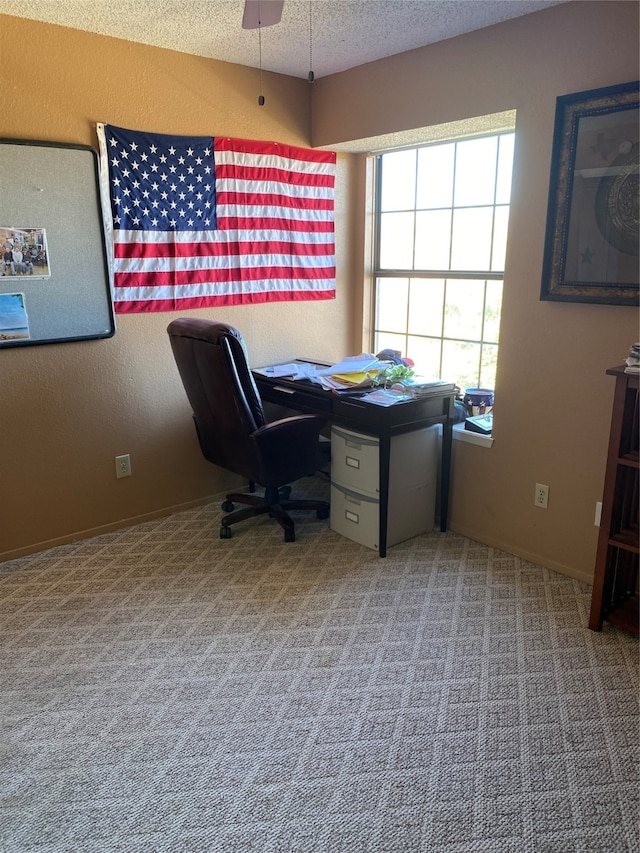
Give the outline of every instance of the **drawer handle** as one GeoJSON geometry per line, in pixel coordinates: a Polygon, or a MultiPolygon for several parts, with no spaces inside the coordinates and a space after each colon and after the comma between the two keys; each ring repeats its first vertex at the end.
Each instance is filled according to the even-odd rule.
{"type": "Polygon", "coordinates": [[[291,395],[295,395],[296,393],[295,389],[291,389],[281,386],[274,386],[274,390],[285,394],[291,395]]]}
{"type": "Polygon", "coordinates": [[[357,469],[359,469],[360,465],[360,460],[353,457],[345,456],[345,464],[350,467],[357,469]]]}

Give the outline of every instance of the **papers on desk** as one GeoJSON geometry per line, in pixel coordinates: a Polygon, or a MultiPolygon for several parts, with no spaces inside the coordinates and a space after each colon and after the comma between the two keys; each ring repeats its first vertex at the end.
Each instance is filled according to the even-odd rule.
{"type": "Polygon", "coordinates": [[[318,369],[317,376],[346,376],[356,374],[366,374],[368,371],[380,369],[384,364],[371,354],[361,354],[356,356],[346,357],[340,362],[325,368],[318,369]]]}
{"type": "Polygon", "coordinates": [[[388,366],[387,362],[381,361],[371,354],[361,354],[357,356],[348,357],[337,363],[329,366],[303,360],[255,369],[255,372],[270,378],[286,378],[292,380],[307,380],[319,385],[325,390],[337,393],[341,396],[357,396],[360,401],[383,407],[388,407],[400,402],[454,391],[455,387],[454,383],[418,375],[395,384],[390,388],[372,387],[372,379],[379,370],[388,366]]]}
{"type": "Polygon", "coordinates": [[[367,389],[371,387],[371,378],[384,364],[374,356],[370,354],[362,354],[357,356],[347,357],[340,362],[329,367],[320,369],[317,374],[319,383],[327,390],[337,391],[367,389]]]}
{"type": "Polygon", "coordinates": [[[443,380],[429,378],[418,375],[402,381],[391,387],[395,390],[403,390],[413,398],[421,397],[455,390],[455,383],[443,380]]]}
{"type": "Polygon", "coordinates": [[[280,364],[256,369],[256,372],[260,373],[268,377],[279,378],[289,378],[294,380],[305,379],[314,379],[317,366],[313,364],[304,362],[290,362],[292,363],[280,364]]]}
{"type": "Polygon", "coordinates": [[[454,392],[455,384],[442,381],[434,381],[426,385],[413,387],[409,384],[399,383],[387,388],[380,388],[364,393],[360,399],[364,402],[386,407],[401,402],[418,399],[447,392],[454,392]]]}
{"type": "Polygon", "coordinates": [[[361,398],[364,402],[386,407],[391,406],[397,403],[412,399],[411,394],[391,389],[380,388],[367,394],[361,398]]]}
{"type": "Polygon", "coordinates": [[[331,366],[320,365],[309,362],[293,362],[256,369],[258,372],[268,377],[279,378],[287,378],[293,380],[309,380],[321,385],[326,390],[343,390],[349,388],[366,387],[370,386],[370,377],[367,373],[376,373],[384,364],[371,354],[362,354],[357,356],[348,357],[331,366]]]}
{"type": "Polygon", "coordinates": [[[374,370],[369,373],[338,374],[327,376],[319,376],[317,380],[325,390],[342,391],[355,391],[362,390],[363,392],[371,388],[371,376],[378,371],[374,370]]]}

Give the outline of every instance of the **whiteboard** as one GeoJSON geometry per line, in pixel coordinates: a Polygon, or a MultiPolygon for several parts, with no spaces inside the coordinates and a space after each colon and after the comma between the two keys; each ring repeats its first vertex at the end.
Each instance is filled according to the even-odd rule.
{"type": "Polygon", "coordinates": [[[89,146],[60,144],[41,141],[0,139],[0,348],[112,337],[115,332],[115,321],[109,281],[105,240],[100,202],[97,152],[89,146]]]}

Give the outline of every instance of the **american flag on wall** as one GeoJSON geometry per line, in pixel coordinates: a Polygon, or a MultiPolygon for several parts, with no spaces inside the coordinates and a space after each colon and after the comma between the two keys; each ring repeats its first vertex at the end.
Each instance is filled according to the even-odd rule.
{"type": "Polygon", "coordinates": [[[272,301],[335,299],[334,193],[336,153],[312,150],[274,143],[219,137],[190,137],[132,131],[98,123],[102,198],[107,232],[113,249],[112,266],[114,305],[117,313],[165,311],[221,305],[253,304],[272,301]]]}

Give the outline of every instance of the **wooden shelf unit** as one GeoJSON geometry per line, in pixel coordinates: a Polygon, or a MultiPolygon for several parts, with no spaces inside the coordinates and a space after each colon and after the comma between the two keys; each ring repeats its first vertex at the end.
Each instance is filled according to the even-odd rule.
{"type": "Polygon", "coordinates": [[[606,370],[606,373],[616,377],[616,381],[597,550],[589,625],[592,630],[601,630],[604,621],[639,635],[638,569],[639,565],[639,482],[640,460],[639,445],[640,433],[638,401],[639,375],[626,373],[623,365],[606,370]]]}

